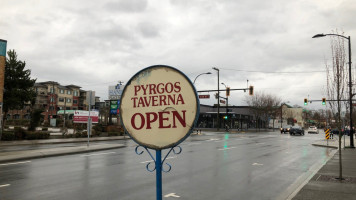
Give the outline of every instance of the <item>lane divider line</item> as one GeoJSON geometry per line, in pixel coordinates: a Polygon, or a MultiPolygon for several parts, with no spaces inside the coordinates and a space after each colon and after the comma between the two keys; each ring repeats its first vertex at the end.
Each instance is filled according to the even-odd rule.
{"type": "Polygon", "coordinates": [[[98,153],[94,154],[80,155],[83,157],[95,156],[99,155],[112,154],[117,153],[115,152],[107,152],[103,153],[98,153]]]}
{"type": "Polygon", "coordinates": [[[22,164],[29,163],[32,161],[22,161],[24,162],[20,162],[8,163],[0,164],[0,166],[6,166],[11,165],[22,164]]]}
{"type": "Polygon", "coordinates": [[[236,148],[238,147],[228,147],[230,148],[226,148],[218,149],[219,150],[227,150],[236,148]]]}
{"type": "MultiPolygon", "coordinates": [[[[139,162],[142,164],[151,162],[155,162],[153,160],[149,160],[147,161],[139,162]]],[[[177,156],[172,156],[174,157],[167,157],[166,160],[171,159],[177,158],[177,156]]]]}
{"type": "Polygon", "coordinates": [[[7,187],[11,185],[9,184],[3,184],[5,185],[0,185],[0,189],[2,187],[7,187]]]}

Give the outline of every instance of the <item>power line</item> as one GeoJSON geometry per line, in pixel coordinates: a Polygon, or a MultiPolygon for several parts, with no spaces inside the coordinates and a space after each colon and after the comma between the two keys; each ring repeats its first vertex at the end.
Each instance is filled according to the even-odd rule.
{"type": "Polygon", "coordinates": [[[225,70],[238,71],[242,72],[255,73],[265,73],[278,74],[282,74],[297,73],[325,73],[326,71],[327,70],[319,71],[311,71],[297,72],[293,71],[295,72],[276,72],[266,71],[262,71],[246,70],[232,69],[224,68],[220,68],[218,69],[225,70]]]}

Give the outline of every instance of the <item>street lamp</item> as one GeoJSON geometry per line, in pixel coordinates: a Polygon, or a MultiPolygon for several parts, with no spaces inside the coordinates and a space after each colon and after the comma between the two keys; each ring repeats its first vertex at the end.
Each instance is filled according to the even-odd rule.
{"type": "MultiPolygon", "coordinates": [[[[226,116],[228,116],[228,97],[226,93],[226,116]]],[[[220,83],[225,86],[225,89],[227,89],[227,87],[224,83],[220,83]]],[[[226,120],[224,120],[225,127],[227,130],[226,125],[226,120]]]]}
{"type": "Polygon", "coordinates": [[[347,37],[342,35],[336,34],[319,34],[315,35],[311,38],[316,38],[328,36],[336,36],[341,37],[348,40],[349,54],[349,95],[350,119],[350,147],[354,148],[354,144],[352,124],[352,90],[351,73],[351,37],[349,36],[347,37]]]}
{"type": "Polygon", "coordinates": [[[204,74],[213,74],[210,72],[205,72],[207,73],[202,73],[196,76],[196,77],[193,82],[194,85],[196,80],[199,76],[200,76],[204,74]]]}
{"type": "Polygon", "coordinates": [[[217,109],[218,113],[217,114],[217,129],[219,132],[220,123],[220,119],[219,114],[220,116],[219,107],[220,109],[219,100],[219,69],[215,67],[212,68],[212,69],[217,71],[218,79],[218,84],[217,82],[218,89],[217,98],[218,96],[217,101],[217,109]]]}

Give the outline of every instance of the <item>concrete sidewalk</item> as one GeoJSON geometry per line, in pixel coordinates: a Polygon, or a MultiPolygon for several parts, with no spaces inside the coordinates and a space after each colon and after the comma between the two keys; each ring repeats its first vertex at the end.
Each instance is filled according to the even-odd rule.
{"type": "MultiPolygon", "coordinates": [[[[356,148],[349,148],[350,139],[347,135],[344,140],[342,137],[341,144],[342,172],[342,177],[345,179],[341,181],[339,179],[338,181],[340,169],[339,160],[339,150],[335,153],[333,157],[311,178],[307,184],[303,186],[299,192],[291,199],[296,200],[316,200],[314,199],[332,200],[356,199],[356,148]]],[[[333,148],[338,149],[339,143],[337,135],[334,139],[329,141],[323,140],[317,141],[312,145],[325,148],[333,148]]]]}
{"type": "Polygon", "coordinates": [[[32,150],[19,151],[5,152],[0,152],[0,163],[3,163],[19,161],[47,157],[74,154],[106,150],[126,147],[122,144],[97,144],[91,142],[100,141],[104,141],[117,140],[128,139],[128,136],[117,136],[115,137],[106,137],[90,138],[90,144],[88,148],[86,143],[88,139],[86,138],[74,138],[58,139],[36,140],[11,141],[8,142],[4,141],[0,141],[0,146],[21,145],[41,145],[48,144],[71,143],[82,143],[77,146],[73,147],[66,147],[52,148],[32,150]]]}

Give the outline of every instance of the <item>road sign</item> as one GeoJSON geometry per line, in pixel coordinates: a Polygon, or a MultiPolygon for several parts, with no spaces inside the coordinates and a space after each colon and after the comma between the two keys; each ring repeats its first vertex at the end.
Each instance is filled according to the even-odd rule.
{"type": "Polygon", "coordinates": [[[330,129],[325,129],[325,139],[330,139],[330,129]]]}
{"type": "MultiPolygon", "coordinates": [[[[73,123],[88,123],[89,111],[77,110],[75,110],[74,113],[73,119],[73,123]]],[[[99,112],[97,111],[90,111],[90,117],[92,121],[92,123],[98,123],[99,116],[99,112]]]]}
{"type": "Polygon", "coordinates": [[[225,100],[220,100],[220,103],[225,104],[226,103],[225,100]]]}
{"type": "Polygon", "coordinates": [[[199,95],[199,99],[209,99],[210,97],[209,93],[208,95],[199,95]]]}
{"type": "Polygon", "coordinates": [[[191,133],[199,115],[199,99],[194,87],[187,76],[178,70],[172,67],[161,65],[157,65],[143,69],[131,78],[124,88],[121,99],[120,110],[120,114],[122,122],[126,131],[134,141],[142,146],[153,149],[158,150],[174,147],[185,139],[191,133]]]}

